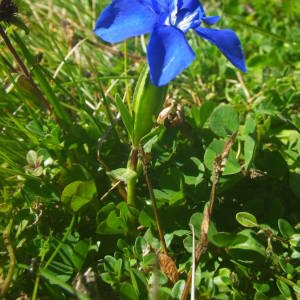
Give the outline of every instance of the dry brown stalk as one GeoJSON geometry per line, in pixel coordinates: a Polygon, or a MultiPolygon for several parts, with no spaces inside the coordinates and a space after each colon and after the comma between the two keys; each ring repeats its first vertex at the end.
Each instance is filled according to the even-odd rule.
{"type": "Polygon", "coordinates": [[[10,242],[9,235],[10,237],[10,232],[12,224],[12,221],[10,221],[10,224],[6,227],[8,228],[4,229],[2,235],[3,235],[4,243],[6,247],[9,257],[10,266],[9,267],[8,273],[6,277],[2,286],[1,291],[0,297],[1,299],[3,298],[4,299],[6,295],[12,280],[16,262],[15,260],[15,256],[13,247],[10,242]]]}
{"type": "MultiPolygon", "coordinates": [[[[238,132],[234,132],[228,140],[225,145],[221,154],[215,157],[214,163],[213,174],[213,180],[211,192],[209,201],[205,207],[204,210],[203,220],[201,226],[201,232],[200,239],[197,244],[195,252],[195,265],[198,265],[202,256],[206,251],[208,246],[208,233],[211,217],[213,206],[215,200],[216,190],[217,185],[220,177],[223,172],[228,158],[229,152],[234,142],[238,132]]],[[[190,271],[180,300],[186,300],[189,294],[192,278],[192,272],[190,271]]]]}

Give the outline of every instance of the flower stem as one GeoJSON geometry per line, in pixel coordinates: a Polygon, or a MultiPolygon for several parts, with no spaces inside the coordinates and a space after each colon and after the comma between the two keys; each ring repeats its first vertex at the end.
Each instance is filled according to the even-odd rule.
{"type": "Polygon", "coordinates": [[[12,45],[5,31],[4,30],[0,24],[0,34],[9,50],[14,57],[16,61],[21,69],[23,73],[27,78],[28,79],[31,77],[30,74],[22,60],[19,56],[15,49],[12,45]]]}
{"type": "Polygon", "coordinates": [[[7,47],[13,56],[20,68],[23,74],[30,83],[36,94],[38,96],[45,108],[51,111],[51,107],[47,101],[44,97],[42,93],[33,80],[30,73],[20,57],[14,47],[11,43],[10,40],[2,26],[0,24],[0,34],[4,41],[7,47]]]}
{"type": "MultiPolygon", "coordinates": [[[[135,206],[136,187],[136,183],[137,179],[138,178],[134,177],[130,179],[129,179],[127,183],[127,204],[134,206],[135,206]]],[[[134,147],[133,148],[130,157],[129,168],[134,171],[136,171],[137,164],[138,160],[138,149],[134,147]]]]}
{"type": "Polygon", "coordinates": [[[168,255],[168,253],[163,231],[160,221],[155,197],[153,190],[152,184],[149,176],[147,159],[142,145],[140,145],[139,152],[141,156],[141,160],[145,177],[148,188],[149,194],[152,202],[154,215],[155,215],[156,222],[158,231],[164,254],[168,255]]]}

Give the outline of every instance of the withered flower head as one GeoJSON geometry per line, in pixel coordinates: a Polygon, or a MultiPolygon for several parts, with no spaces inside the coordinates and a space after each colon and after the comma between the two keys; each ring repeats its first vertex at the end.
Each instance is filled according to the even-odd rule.
{"type": "Polygon", "coordinates": [[[0,0],[0,21],[4,21],[10,23],[11,19],[17,15],[18,9],[18,8],[14,0],[0,0]]]}

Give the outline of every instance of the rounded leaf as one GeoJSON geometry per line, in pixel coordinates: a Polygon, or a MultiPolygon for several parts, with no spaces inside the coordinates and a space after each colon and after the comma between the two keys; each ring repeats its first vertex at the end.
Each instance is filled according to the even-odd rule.
{"type": "MultiPolygon", "coordinates": [[[[207,168],[211,171],[213,170],[214,160],[216,156],[221,154],[223,150],[225,145],[225,141],[223,140],[217,140],[215,138],[207,148],[204,155],[204,162],[207,168]]],[[[239,163],[235,157],[234,152],[230,149],[229,154],[228,159],[227,159],[223,175],[229,175],[239,173],[241,168],[239,163]]]]}
{"type": "Polygon", "coordinates": [[[237,111],[232,108],[231,106],[227,105],[219,105],[213,112],[210,118],[210,127],[213,132],[217,135],[223,137],[230,135],[239,128],[239,122],[238,115],[237,111]]]}
{"type": "Polygon", "coordinates": [[[256,227],[258,226],[257,221],[255,216],[247,212],[240,212],[236,214],[236,219],[242,226],[250,228],[252,227],[256,227]]]}
{"type": "Polygon", "coordinates": [[[75,181],[66,186],[62,193],[61,198],[62,202],[66,204],[69,204],[71,208],[74,212],[78,211],[79,209],[91,201],[92,201],[97,191],[95,183],[91,180],[92,181],[75,181]]]}
{"type": "Polygon", "coordinates": [[[292,226],[289,223],[289,222],[283,219],[279,219],[278,222],[278,227],[281,233],[284,238],[288,238],[294,234],[294,230],[292,226]]]}

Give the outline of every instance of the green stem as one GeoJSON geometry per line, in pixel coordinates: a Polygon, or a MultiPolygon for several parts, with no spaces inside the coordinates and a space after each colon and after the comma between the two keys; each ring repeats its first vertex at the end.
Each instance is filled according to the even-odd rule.
{"type": "MultiPolygon", "coordinates": [[[[135,206],[136,191],[136,187],[137,177],[132,177],[134,178],[129,179],[127,183],[127,204],[134,206],[135,206]]],[[[138,160],[138,149],[134,147],[133,147],[130,158],[129,167],[131,170],[136,171],[137,164],[138,160]]]]}
{"type": "Polygon", "coordinates": [[[58,253],[61,248],[62,247],[69,236],[71,232],[75,222],[76,217],[73,215],[69,226],[63,237],[63,238],[50,257],[43,268],[40,270],[39,271],[36,277],[34,288],[31,299],[34,300],[36,300],[38,296],[38,291],[40,279],[40,274],[44,272],[43,271],[47,269],[47,267],[51,264],[55,257],[58,253]]]}
{"type": "Polygon", "coordinates": [[[40,277],[41,276],[37,275],[35,280],[34,289],[32,294],[32,298],[30,299],[35,300],[37,299],[39,285],[40,279],[40,277]]]}
{"type": "Polygon", "coordinates": [[[50,257],[46,263],[44,267],[45,270],[49,265],[50,265],[57,254],[61,248],[62,247],[69,236],[71,232],[75,222],[75,215],[73,215],[69,226],[63,238],[50,257]]]}
{"type": "Polygon", "coordinates": [[[158,232],[160,240],[161,241],[164,254],[168,255],[168,253],[163,231],[160,220],[158,212],[158,210],[154,193],[151,181],[149,176],[147,159],[146,158],[143,147],[144,146],[140,145],[140,150],[141,160],[146,181],[150,197],[152,202],[153,210],[156,222],[158,232]]]}

